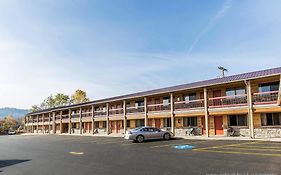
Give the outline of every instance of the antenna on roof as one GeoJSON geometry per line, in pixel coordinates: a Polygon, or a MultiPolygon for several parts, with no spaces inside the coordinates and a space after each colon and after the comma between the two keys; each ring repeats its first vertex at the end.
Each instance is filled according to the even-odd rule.
{"type": "Polygon", "coordinates": [[[225,68],[221,66],[218,67],[218,68],[221,72],[221,78],[225,77],[225,72],[227,72],[229,71],[225,68]]]}

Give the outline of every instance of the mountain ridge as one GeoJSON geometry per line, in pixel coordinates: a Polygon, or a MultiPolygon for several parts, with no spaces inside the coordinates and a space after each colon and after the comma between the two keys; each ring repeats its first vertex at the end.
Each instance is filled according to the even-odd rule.
{"type": "Polygon", "coordinates": [[[8,115],[12,115],[13,117],[17,119],[24,116],[25,114],[29,112],[29,110],[27,109],[22,109],[10,107],[4,107],[0,108],[0,119],[2,119],[6,116],[8,115]]]}

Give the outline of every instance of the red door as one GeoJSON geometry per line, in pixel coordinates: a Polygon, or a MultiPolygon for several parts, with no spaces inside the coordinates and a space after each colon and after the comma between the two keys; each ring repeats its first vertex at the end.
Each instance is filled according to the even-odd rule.
{"type": "Polygon", "coordinates": [[[155,119],[155,126],[156,128],[160,128],[160,119],[155,119]]]}
{"type": "Polygon", "coordinates": [[[223,126],[223,121],[222,116],[214,116],[215,124],[215,135],[221,135],[225,134],[223,133],[223,129],[222,124],[223,126]]]}
{"type": "Polygon", "coordinates": [[[203,135],[207,134],[206,133],[205,121],[205,117],[201,117],[201,119],[203,127],[202,130],[203,128],[202,135],[203,135]]]}
{"type": "MultiPolygon", "coordinates": [[[[221,90],[216,90],[214,91],[213,92],[213,96],[214,98],[217,97],[221,97],[221,90]]],[[[214,99],[213,101],[213,106],[221,106],[222,104],[221,105],[221,100],[219,99],[214,99]]]]}

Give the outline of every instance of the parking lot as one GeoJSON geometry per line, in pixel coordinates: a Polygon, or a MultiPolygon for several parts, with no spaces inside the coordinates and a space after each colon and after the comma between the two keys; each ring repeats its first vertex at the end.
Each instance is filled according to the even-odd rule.
{"type": "Polygon", "coordinates": [[[251,141],[227,141],[205,140],[193,140],[175,139],[168,141],[152,141],[141,143],[135,143],[119,138],[102,137],[60,136],[51,135],[47,136],[0,136],[0,174],[15,175],[40,175],[57,174],[61,175],[72,174],[119,174],[117,175],[131,174],[214,174],[281,174],[281,143],[275,142],[251,141]],[[172,146],[185,145],[195,146],[192,150],[176,149],[172,146]]]}

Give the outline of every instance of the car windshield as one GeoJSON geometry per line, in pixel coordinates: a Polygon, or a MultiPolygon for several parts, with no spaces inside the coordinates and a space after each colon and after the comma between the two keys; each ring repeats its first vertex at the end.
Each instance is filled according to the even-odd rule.
{"type": "Polygon", "coordinates": [[[136,131],[141,129],[142,128],[144,127],[138,127],[133,129],[132,130],[132,131],[136,131]]]}

